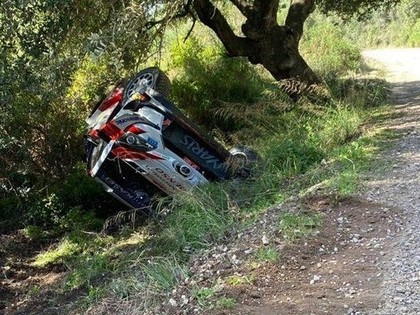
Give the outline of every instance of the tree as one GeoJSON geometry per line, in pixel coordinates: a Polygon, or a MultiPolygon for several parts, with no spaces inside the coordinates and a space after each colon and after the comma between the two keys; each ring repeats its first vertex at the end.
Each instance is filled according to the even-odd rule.
{"type": "Polygon", "coordinates": [[[246,19],[241,28],[243,34],[236,34],[228,23],[227,19],[216,6],[217,2],[213,0],[194,0],[192,6],[200,21],[212,29],[223,44],[229,56],[240,56],[247,57],[251,63],[263,65],[272,75],[277,80],[294,78],[309,84],[318,83],[319,79],[299,53],[299,43],[304,31],[304,23],[314,10],[317,2],[324,13],[334,12],[346,18],[356,15],[360,18],[365,18],[373,10],[381,6],[390,6],[396,4],[400,0],[290,0],[287,16],[282,26],[277,22],[277,14],[280,8],[280,0],[228,0],[231,4],[235,6],[246,19]]]}

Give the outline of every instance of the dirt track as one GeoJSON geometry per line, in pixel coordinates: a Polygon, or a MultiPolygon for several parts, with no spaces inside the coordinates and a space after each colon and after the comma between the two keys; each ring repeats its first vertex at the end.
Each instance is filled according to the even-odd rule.
{"type": "Polygon", "coordinates": [[[395,50],[382,50],[365,52],[364,56],[385,64],[388,70],[387,80],[392,83],[392,92],[397,112],[400,117],[388,122],[385,127],[395,131],[402,132],[404,136],[391,151],[384,154],[383,158],[392,161],[392,170],[386,174],[374,175],[366,184],[370,189],[363,195],[373,201],[379,201],[391,206],[401,208],[402,214],[395,223],[399,224],[399,233],[385,242],[390,249],[380,267],[383,281],[380,293],[380,305],[379,309],[368,314],[388,315],[395,314],[410,314],[414,315],[420,313],[420,49],[399,49],[395,50]]]}
{"type": "MultiPolygon", "coordinates": [[[[420,142],[420,49],[387,50],[365,51],[364,56],[371,68],[386,68],[386,79],[391,85],[391,101],[395,105],[397,118],[385,121],[381,127],[404,135],[390,149],[381,156],[385,163],[392,166],[390,170],[372,173],[366,178],[365,189],[352,199],[338,205],[329,205],[327,200],[317,199],[307,200],[304,206],[316,209],[326,214],[324,228],[314,239],[307,239],[303,243],[284,247],[280,244],[272,244],[281,251],[281,264],[277,266],[263,264],[255,268],[233,264],[227,272],[238,276],[251,274],[256,277],[252,285],[246,284],[223,289],[223,295],[234,298],[240,304],[232,310],[224,310],[219,314],[276,315],[308,314],[383,315],[409,314],[416,315],[420,313],[420,142]]],[[[252,245],[262,241],[254,238],[266,232],[269,236],[268,222],[279,222],[274,210],[250,235],[241,235],[240,246],[229,251],[238,261],[252,245]]]]}

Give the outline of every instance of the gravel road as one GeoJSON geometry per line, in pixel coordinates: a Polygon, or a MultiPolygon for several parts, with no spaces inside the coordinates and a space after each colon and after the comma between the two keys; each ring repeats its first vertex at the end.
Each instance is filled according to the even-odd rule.
{"type": "Polygon", "coordinates": [[[387,122],[385,127],[405,134],[390,151],[384,154],[384,158],[388,159],[392,166],[391,170],[383,174],[373,174],[366,183],[367,189],[362,195],[369,200],[382,203],[403,210],[399,222],[399,232],[394,235],[390,235],[386,240],[389,250],[384,261],[380,267],[383,275],[383,281],[381,289],[381,306],[373,315],[388,315],[405,314],[416,315],[420,314],[420,49],[388,49],[364,52],[364,56],[368,62],[373,62],[383,64],[387,71],[386,78],[392,85],[391,91],[394,103],[399,114],[397,118],[387,122]]]}

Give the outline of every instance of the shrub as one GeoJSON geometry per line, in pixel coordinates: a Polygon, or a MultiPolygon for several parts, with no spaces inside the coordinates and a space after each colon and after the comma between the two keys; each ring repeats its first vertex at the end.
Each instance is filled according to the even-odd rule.
{"type": "Polygon", "coordinates": [[[420,47],[420,18],[410,29],[409,35],[407,41],[409,46],[414,47],[420,47]]]}
{"type": "Polygon", "coordinates": [[[216,127],[226,130],[236,129],[242,125],[239,120],[225,119],[214,114],[229,103],[245,103],[250,104],[258,100],[262,90],[263,82],[253,66],[246,60],[239,58],[230,58],[224,55],[224,49],[219,44],[204,42],[206,40],[190,37],[184,45],[176,42],[172,45],[171,54],[172,66],[177,73],[173,80],[172,96],[176,103],[183,109],[196,121],[211,128],[216,127]]]}
{"type": "Polygon", "coordinates": [[[360,65],[360,50],[348,40],[346,38],[343,33],[330,19],[326,18],[321,20],[312,18],[308,23],[308,27],[304,34],[301,45],[302,55],[315,70],[324,75],[328,73],[343,74],[347,73],[349,71],[354,71],[358,69],[360,65]]]}

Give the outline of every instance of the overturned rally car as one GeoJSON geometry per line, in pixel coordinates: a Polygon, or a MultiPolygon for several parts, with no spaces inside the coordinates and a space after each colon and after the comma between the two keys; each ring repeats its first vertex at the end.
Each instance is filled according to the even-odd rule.
{"type": "Polygon", "coordinates": [[[131,208],[146,208],[150,206],[151,196],[162,192],[168,195],[213,181],[248,177],[259,155],[247,147],[237,147],[229,151],[209,137],[167,99],[170,89],[170,82],[166,75],[157,68],[153,67],[141,71],[125,84],[116,87],[104,100],[100,101],[86,120],[88,127],[86,139],[87,161],[87,173],[101,183],[109,193],[131,208]]]}

